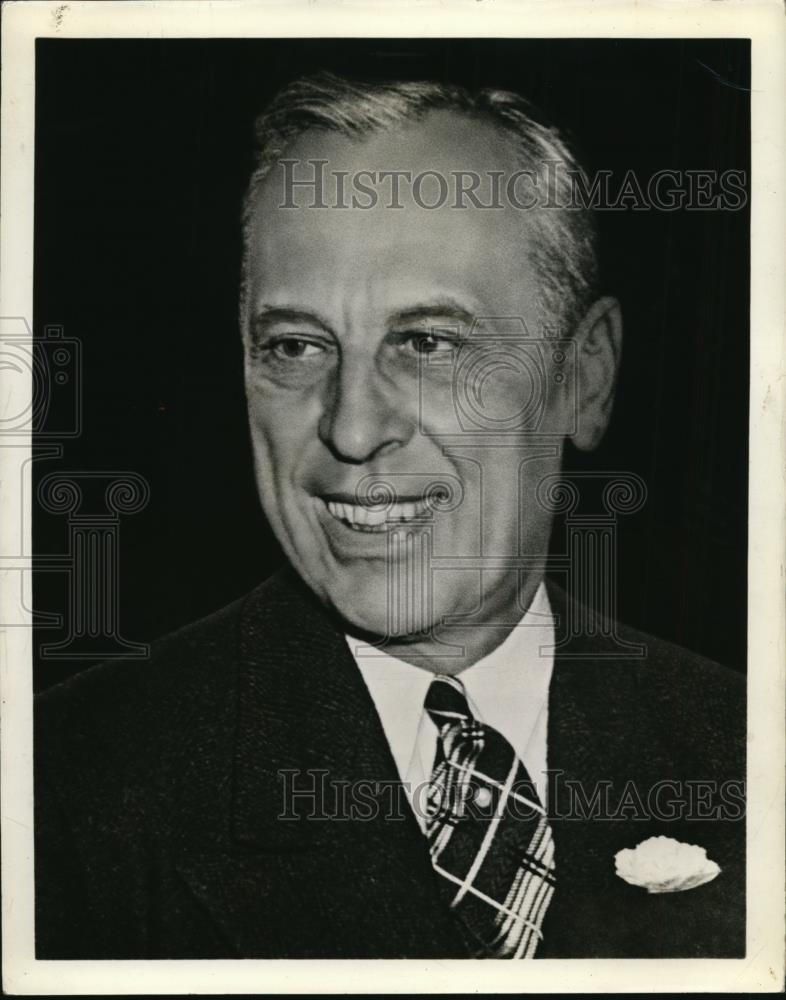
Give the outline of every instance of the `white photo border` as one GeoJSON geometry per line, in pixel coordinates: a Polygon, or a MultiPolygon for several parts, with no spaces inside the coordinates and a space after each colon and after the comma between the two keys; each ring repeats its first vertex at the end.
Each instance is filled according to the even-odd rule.
{"type": "MultiPolygon", "coordinates": [[[[10,568],[3,555],[31,551],[30,518],[20,498],[30,496],[30,441],[0,451],[0,622],[0,658],[2,766],[2,851],[3,989],[10,994],[280,993],[437,992],[778,992],[784,984],[784,682],[786,659],[783,592],[786,545],[786,375],[784,234],[786,230],[786,130],[783,113],[786,90],[786,22],[779,0],[662,0],[658,2],[559,0],[546,6],[541,0],[401,0],[381,3],[323,0],[224,2],[83,0],[69,3],[9,2],[2,9],[2,153],[0,181],[0,317],[23,317],[32,324],[35,38],[297,37],[750,38],[752,46],[752,143],[750,445],[749,512],[747,957],[743,959],[603,960],[543,960],[532,962],[373,960],[36,961],[33,939],[32,636],[28,611],[32,604],[30,573],[23,572],[21,601],[17,569],[10,568]]],[[[32,391],[16,378],[1,390],[11,412],[21,412],[32,391]]]]}

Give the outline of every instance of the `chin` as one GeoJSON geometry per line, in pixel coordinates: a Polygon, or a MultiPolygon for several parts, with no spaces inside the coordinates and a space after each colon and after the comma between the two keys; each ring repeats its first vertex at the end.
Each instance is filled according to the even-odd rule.
{"type": "Polygon", "coordinates": [[[476,605],[475,597],[458,606],[453,595],[453,600],[441,601],[438,595],[432,595],[431,601],[423,601],[420,596],[400,594],[396,603],[388,594],[388,575],[384,570],[380,575],[372,573],[355,573],[338,587],[335,577],[328,588],[321,587],[325,602],[343,621],[347,630],[371,642],[388,638],[397,644],[417,643],[429,638],[438,627],[444,616],[471,612],[476,605]],[[429,613],[427,617],[422,614],[428,609],[429,613]]]}
{"type": "Polygon", "coordinates": [[[367,586],[358,582],[348,587],[336,588],[335,583],[324,591],[327,605],[335,612],[345,625],[348,631],[367,637],[371,640],[387,637],[391,629],[391,616],[388,599],[387,588],[384,583],[381,587],[367,586]]]}

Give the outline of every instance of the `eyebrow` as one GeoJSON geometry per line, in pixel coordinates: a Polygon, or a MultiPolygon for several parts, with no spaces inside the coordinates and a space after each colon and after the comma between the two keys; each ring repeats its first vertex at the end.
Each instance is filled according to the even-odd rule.
{"type": "Polygon", "coordinates": [[[277,323],[300,324],[304,323],[319,326],[327,331],[331,331],[331,325],[325,318],[316,313],[289,307],[276,307],[264,305],[253,314],[251,321],[251,326],[257,334],[277,323]]]}
{"type": "MultiPolygon", "coordinates": [[[[447,298],[396,311],[387,316],[388,325],[400,325],[432,319],[445,319],[457,321],[469,325],[474,321],[474,315],[453,299],[447,298]]],[[[251,326],[255,333],[261,333],[275,324],[300,324],[304,323],[321,327],[326,331],[332,332],[332,326],[326,318],[315,312],[288,306],[275,307],[268,305],[263,305],[252,315],[251,326]]]]}
{"type": "Polygon", "coordinates": [[[395,312],[389,318],[389,322],[396,324],[410,323],[430,319],[452,319],[468,325],[474,321],[474,315],[453,299],[443,299],[432,303],[413,307],[395,312]]]}

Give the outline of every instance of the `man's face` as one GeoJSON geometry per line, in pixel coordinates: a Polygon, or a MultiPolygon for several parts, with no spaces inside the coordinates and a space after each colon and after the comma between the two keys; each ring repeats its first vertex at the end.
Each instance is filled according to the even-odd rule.
{"type": "MultiPolygon", "coordinates": [[[[570,374],[555,382],[546,357],[541,379],[523,357],[543,357],[539,286],[530,258],[531,217],[515,209],[454,208],[453,190],[442,209],[420,208],[402,182],[398,208],[389,208],[389,186],[380,188],[375,208],[314,208],[312,191],[295,189],[295,208],[284,208],[283,174],[275,165],[256,200],[249,242],[245,327],[247,392],[258,489],[267,518],[290,561],[311,589],[355,629],[383,636],[391,630],[405,641],[450,615],[470,615],[473,623],[516,623],[541,577],[536,567],[519,572],[494,557],[546,554],[552,517],[535,496],[541,478],[560,469],[562,435],[571,418],[570,374]],[[363,505],[381,497],[372,485],[382,482],[395,491],[397,503],[386,511],[363,505]],[[540,433],[511,433],[521,412],[528,411],[527,427],[540,433]]],[[[301,162],[293,176],[311,176],[308,160],[328,160],[324,173],[387,170],[438,171],[448,178],[457,170],[513,172],[518,167],[510,149],[491,127],[444,111],[409,126],[353,141],[332,132],[304,133],[286,155],[301,162]]],[[[420,190],[421,202],[434,203],[438,190],[434,181],[420,190]]],[[[325,202],[332,203],[333,183],[326,185],[325,202]]]]}

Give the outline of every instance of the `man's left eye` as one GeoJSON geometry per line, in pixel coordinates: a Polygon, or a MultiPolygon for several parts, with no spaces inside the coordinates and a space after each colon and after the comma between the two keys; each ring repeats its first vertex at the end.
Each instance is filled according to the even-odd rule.
{"type": "Polygon", "coordinates": [[[416,353],[421,354],[449,353],[455,350],[457,345],[454,339],[446,336],[440,336],[436,334],[427,332],[419,332],[408,335],[406,342],[416,353]]]}

